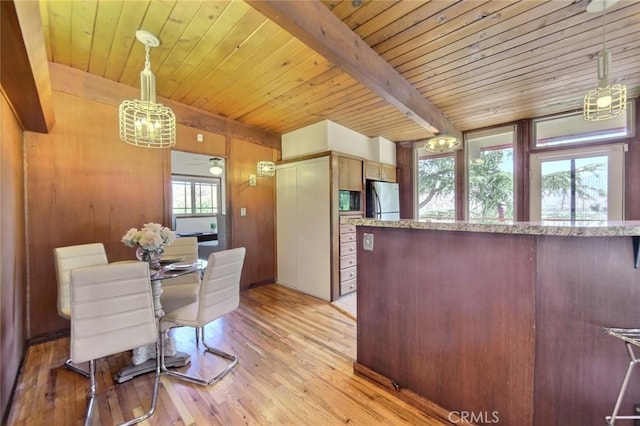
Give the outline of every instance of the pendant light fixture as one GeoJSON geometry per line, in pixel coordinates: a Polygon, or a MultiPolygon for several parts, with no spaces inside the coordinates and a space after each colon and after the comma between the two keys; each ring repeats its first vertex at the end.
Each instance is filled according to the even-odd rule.
{"type": "Polygon", "coordinates": [[[626,86],[622,84],[609,84],[609,70],[611,62],[611,56],[606,48],[606,10],[619,0],[592,0],[587,7],[587,12],[594,13],[603,11],[603,47],[598,56],[598,87],[587,92],[584,98],[584,104],[583,115],[585,120],[590,121],[599,121],[614,118],[621,115],[625,112],[627,100],[626,95],[626,86]]]}
{"type": "Polygon", "coordinates": [[[445,134],[440,134],[442,135],[437,135],[427,140],[424,146],[425,150],[434,153],[444,153],[453,151],[459,148],[460,144],[460,140],[453,136],[445,134]]]}
{"type": "Polygon", "coordinates": [[[176,142],[176,126],[175,115],[171,109],[156,102],[155,83],[155,76],[151,70],[149,57],[151,48],[160,46],[160,40],[156,35],[144,30],[137,30],[136,35],[137,40],[145,45],[145,68],[140,72],[141,88],[140,100],[124,100],[119,107],[119,120],[120,138],[127,143],[138,146],[152,148],[166,148],[174,146],[176,142]]]}

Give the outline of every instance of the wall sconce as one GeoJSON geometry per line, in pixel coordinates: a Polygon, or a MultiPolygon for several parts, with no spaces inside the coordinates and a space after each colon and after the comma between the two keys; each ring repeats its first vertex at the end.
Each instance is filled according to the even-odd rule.
{"type": "Polygon", "coordinates": [[[270,177],[275,175],[275,163],[271,161],[259,161],[257,164],[257,175],[260,176],[265,176],[270,177]]]}
{"type": "Polygon", "coordinates": [[[210,170],[209,168],[210,173],[216,176],[221,176],[223,172],[224,160],[218,157],[214,157],[209,159],[210,170]]]}

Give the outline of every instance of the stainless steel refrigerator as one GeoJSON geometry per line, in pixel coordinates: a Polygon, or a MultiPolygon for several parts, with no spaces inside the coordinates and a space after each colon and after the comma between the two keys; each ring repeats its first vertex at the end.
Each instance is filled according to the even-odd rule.
{"type": "Polygon", "coordinates": [[[367,181],[366,202],[366,217],[382,220],[400,220],[399,193],[399,187],[397,183],[374,181],[367,181]]]}

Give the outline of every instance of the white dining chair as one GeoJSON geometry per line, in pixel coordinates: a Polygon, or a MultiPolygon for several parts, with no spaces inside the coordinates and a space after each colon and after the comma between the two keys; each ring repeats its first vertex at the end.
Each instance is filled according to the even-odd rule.
{"type": "Polygon", "coordinates": [[[233,369],[238,361],[237,356],[212,347],[206,343],[205,332],[205,325],[236,309],[239,304],[240,279],[245,257],[246,248],[242,247],[210,254],[196,301],[172,311],[166,311],[165,315],[160,319],[160,333],[164,335],[172,327],[189,326],[202,329],[202,341],[205,351],[229,361],[227,366],[212,377],[205,378],[168,369],[165,365],[163,353],[161,357],[161,370],[165,374],[202,385],[209,385],[217,382],[233,369]]]}
{"type": "MultiPolygon", "coordinates": [[[[71,317],[70,294],[70,271],[75,268],[100,265],[106,265],[108,261],[104,247],[102,243],[90,243],[84,244],[54,248],[53,251],[57,282],[57,304],[58,314],[69,321],[71,317]]],[[[88,378],[89,372],[74,364],[69,357],[64,363],[65,367],[88,378]]]]}
{"type": "MultiPolygon", "coordinates": [[[[170,310],[174,310],[181,306],[194,302],[197,298],[198,292],[200,285],[200,271],[173,278],[164,279],[162,283],[162,288],[161,303],[165,311],[170,310]]],[[[198,259],[198,241],[196,237],[179,237],[174,240],[171,245],[165,246],[161,262],[171,259],[180,259],[180,262],[196,262],[198,259]]]]}
{"type": "MultiPolygon", "coordinates": [[[[85,425],[91,425],[96,399],[96,360],[109,355],[126,351],[143,345],[156,344],[156,353],[161,353],[162,349],[155,316],[148,264],[143,262],[129,262],[75,269],[70,272],[71,300],[71,359],[76,363],[89,361],[89,376],[90,382],[85,420],[85,425]]],[[[144,414],[127,421],[122,425],[133,425],[148,418],[155,412],[160,378],[160,357],[156,357],[155,379],[150,409],[144,414]]]]}

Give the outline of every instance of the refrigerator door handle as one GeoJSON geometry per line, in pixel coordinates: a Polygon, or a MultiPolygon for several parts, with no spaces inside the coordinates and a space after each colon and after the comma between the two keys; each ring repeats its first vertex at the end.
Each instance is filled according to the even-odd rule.
{"type": "Polygon", "coordinates": [[[376,187],[372,187],[372,193],[374,197],[374,204],[375,202],[374,209],[374,217],[377,219],[381,219],[382,215],[382,207],[380,199],[375,188],[376,187]]]}

